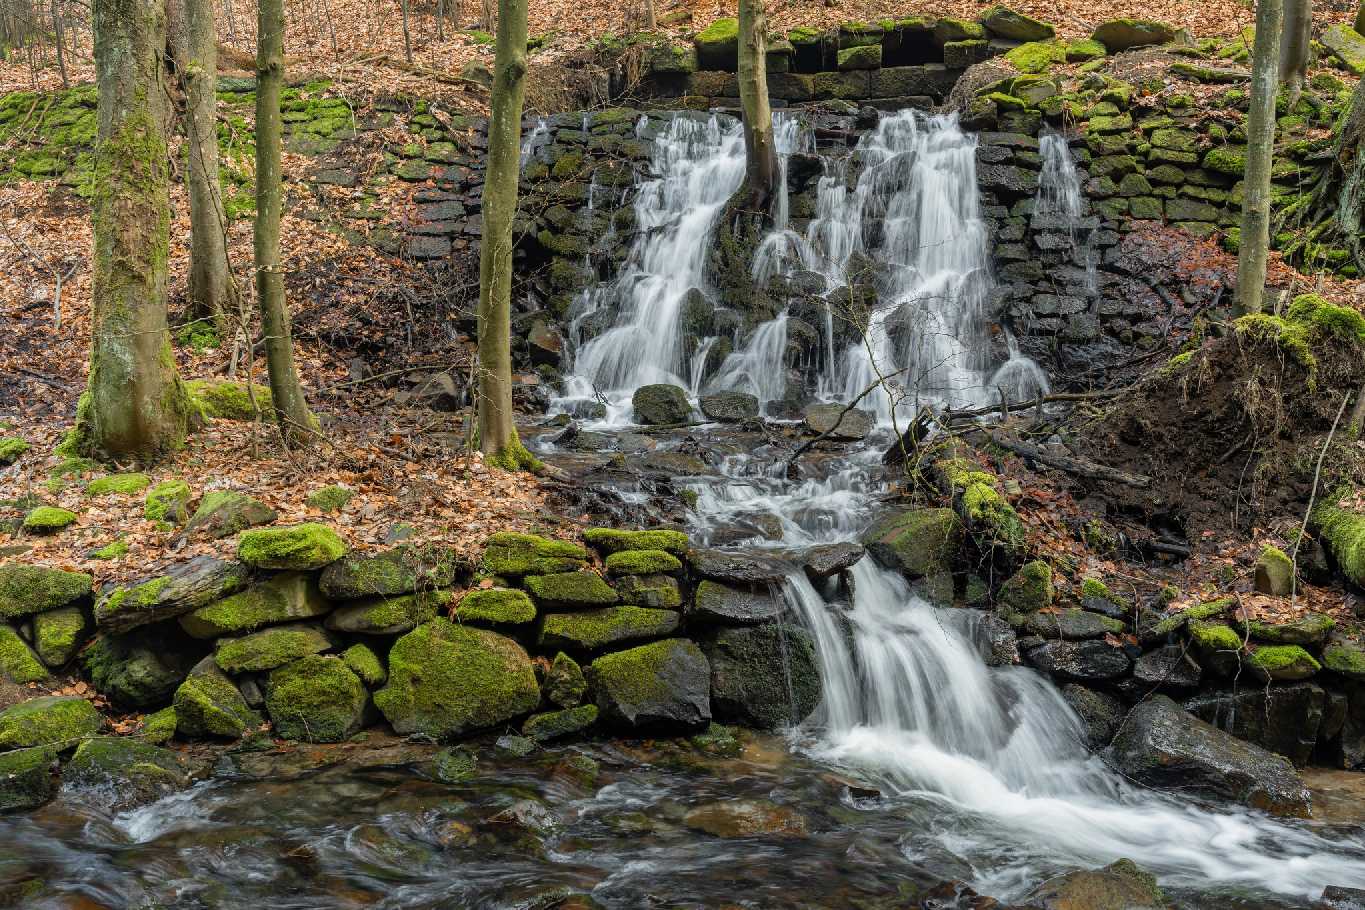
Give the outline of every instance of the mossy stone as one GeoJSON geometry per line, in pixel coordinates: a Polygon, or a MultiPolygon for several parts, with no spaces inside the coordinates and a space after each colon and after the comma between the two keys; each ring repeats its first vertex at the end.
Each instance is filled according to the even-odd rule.
{"type": "Polygon", "coordinates": [[[228,381],[190,380],[184,384],[193,401],[198,404],[205,416],[217,419],[251,421],[270,414],[273,408],[271,391],[269,386],[228,381]]]}
{"type": "Polygon", "coordinates": [[[56,533],[74,524],[78,517],[76,513],[63,508],[48,506],[40,506],[29,511],[22,522],[23,529],[31,533],[43,535],[56,533]]]}
{"type": "Polygon", "coordinates": [[[238,688],[210,657],[200,662],[176,690],[173,702],[176,714],[178,735],[189,738],[239,738],[251,727],[260,722],[260,716],[250,709],[238,688]]]}
{"type": "Polygon", "coordinates": [[[19,684],[43,682],[49,678],[48,670],[39,658],[14,628],[6,624],[0,624],[0,679],[19,684]]]}
{"type": "Polygon", "coordinates": [[[145,716],[138,734],[144,741],[155,744],[160,744],[170,741],[175,735],[177,728],[177,717],[175,708],[171,706],[145,716]]]}
{"type": "Polygon", "coordinates": [[[626,642],[665,637],[680,628],[681,616],[676,611],[630,606],[620,606],[578,613],[548,613],[542,620],[537,640],[543,648],[556,648],[580,651],[593,651],[626,642]]]}
{"type": "Polygon", "coordinates": [[[81,660],[96,689],[122,708],[144,708],[163,703],[186,677],[204,650],[176,634],[174,626],[160,625],[123,634],[101,633],[82,654],[81,660]]]}
{"type": "Polygon", "coordinates": [[[528,595],[521,590],[500,588],[473,590],[461,600],[456,608],[455,619],[463,623],[498,625],[519,625],[534,621],[537,614],[535,606],[528,595]]]}
{"type": "Polygon", "coordinates": [[[813,639],[808,631],[794,624],[765,623],[757,626],[720,628],[699,644],[709,663],[712,710],[717,720],[739,723],[756,729],[775,730],[798,724],[814,711],[821,701],[822,685],[819,663],[813,639]]]}
{"type": "Polygon", "coordinates": [[[127,541],[121,539],[112,541],[90,552],[90,558],[102,560],[113,560],[120,559],[127,555],[130,550],[130,546],[127,541]]]}
{"type": "Polygon", "coordinates": [[[477,757],[466,748],[447,748],[438,752],[432,761],[432,775],[435,779],[445,783],[458,783],[469,779],[477,773],[477,757]]]}
{"type": "Polygon", "coordinates": [[[619,595],[603,578],[595,573],[584,571],[532,576],[526,579],[526,586],[538,603],[549,609],[569,609],[615,605],[619,600],[619,595]]]}
{"type": "Polygon", "coordinates": [[[186,531],[215,539],[231,536],[249,528],[274,522],[278,516],[275,510],[249,495],[235,491],[213,491],[205,494],[187,524],[186,531]]]}
{"type": "Polygon", "coordinates": [[[1066,58],[1066,45],[1053,41],[1035,41],[1013,48],[1005,54],[1005,59],[1023,74],[1037,74],[1045,72],[1054,64],[1064,62],[1066,58]]]}
{"type": "Polygon", "coordinates": [[[1106,56],[1107,50],[1103,44],[1093,39],[1079,39],[1066,43],[1065,48],[1065,60],[1070,63],[1084,63],[1100,59],[1106,56]]]}
{"type": "Polygon", "coordinates": [[[57,790],[57,783],[53,773],[58,757],[57,749],[47,746],[39,746],[0,753],[0,813],[25,811],[38,808],[54,797],[57,790]]]}
{"type": "Polygon", "coordinates": [[[863,537],[862,542],[876,560],[912,579],[951,571],[960,549],[963,530],[961,521],[952,509],[913,509],[885,517],[874,524],[863,537]]]}
{"type": "Polygon", "coordinates": [[[91,575],[32,565],[8,563],[0,565],[0,618],[12,619],[65,606],[91,594],[93,581],[91,575]]]}
{"type": "Polygon", "coordinates": [[[1202,165],[1206,170],[1238,177],[1244,175],[1246,164],[1245,147],[1236,147],[1224,145],[1212,148],[1203,156],[1202,165]]]}
{"type": "Polygon", "coordinates": [[[246,589],[182,615],[179,619],[180,627],[194,638],[207,639],[253,631],[264,626],[295,620],[315,618],[328,614],[334,607],[320,593],[315,575],[305,572],[286,572],[274,575],[246,589]]]}
{"type": "Polygon", "coordinates": [[[534,710],[541,697],[531,660],[518,643],[489,631],[459,626],[439,617],[418,627],[395,642],[389,656],[389,682],[375,694],[375,704],[399,734],[422,733],[442,741],[497,725],[534,710]]]}
{"type": "Polygon", "coordinates": [[[352,645],[342,652],[341,657],[348,667],[368,686],[381,686],[387,679],[387,670],[378,655],[369,647],[361,642],[352,645]]]}
{"type": "Polygon", "coordinates": [[[366,554],[351,553],[328,566],[319,577],[319,588],[325,597],[340,600],[380,596],[385,597],[451,587],[466,565],[459,555],[446,548],[408,543],[380,553],[366,554]]]}
{"type": "Polygon", "coordinates": [[[604,528],[591,528],[584,532],[584,538],[590,546],[606,554],[610,554],[628,550],[661,550],[680,557],[685,556],[690,546],[688,538],[684,532],[664,529],[632,531],[604,528]]]}
{"type": "Polygon", "coordinates": [[[361,679],[340,657],[312,654],[272,670],[266,688],[266,708],[277,734],[287,739],[313,743],[339,742],[356,733],[363,725],[368,696],[361,679]]]}
{"type": "Polygon", "coordinates": [[[1120,18],[1099,23],[1091,37],[1105,46],[1111,54],[1137,47],[1167,44],[1175,39],[1175,30],[1172,26],[1156,21],[1131,18],[1120,18]]]}
{"type": "Polygon", "coordinates": [[[2,437],[0,441],[0,466],[8,466],[18,460],[29,448],[29,444],[23,439],[16,437],[2,437]]]}
{"type": "Polygon", "coordinates": [[[984,26],[979,23],[957,18],[945,17],[937,20],[933,32],[935,40],[941,47],[944,43],[983,39],[986,38],[986,31],[984,26]]]}
{"type": "Polygon", "coordinates": [[[1335,626],[1335,620],[1325,614],[1314,612],[1308,612],[1287,622],[1268,623],[1261,621],[1254,621],[1247,623],[1247,630],[1253,640],[1273,644],[1289,644],[1305,646],[1314,646],[1321,645],[1335,626]]]}
{"type": "Polygon", "coordinates": [[[91,496],[120,495],[130,495],[142,492],[151,485],[151,479],[144,473],[126,473],[103,476],[90,481],[86,487],[86,493],[91,496]]]}
{"type": "Polygon", "coordinates": [[[125,808],[155,800],[188,785],[188,778],[176,753],[134,737],[116,736],[96,736],[82,742],[63,772],[63,783],[84,787],[98,788],[113,795],[113,806],[125,808]]]}
{"type": "Polygon", "coordinates": [[[1013,41],[1034,42],[1049,39],[1055,36],[1055,27],[1027,15],[1000,5],[995,5],[982,12],[978,18],[987,31],[995,36],[1013,41]]]}
{"type": "Polygon", "coordinates": [[[79,697],[57,696],[42,696],[19,703],[0,713],[0,750],[18,749],[36,746],[56,745],[60,747],[74,746],[78,741],[97,732],[103,724],[98,712],[91,703],[79,697]]]}
{"type": "Polygon", "coordinates": [[[214,656],[219,668],[230,674],[261,672],[274,669],[304,657],[331,649],[334,643],[320,626],[308,623],[295,623],[271,627],[237,638],[218,639],[214,656]]]}
{"type": "Polygon", "coordinates": [[[1365,76],[1365,36],[1346,23],[1335,23],[1325,29],[1319,39],[1323,46],[1327,48],[1344,69],[1356,76],[1365,76]]]}
{"type": "Polygon", "coordinates": [[[669,575],[655,574],[653,575],[627,575],[615,579],[615,586],[622,604],[659,608],[676,609],[682,605],[682,591],[678,579],[669,575]]]}
{"type": "Polygon", "coordinates": [[[1013,610],[1027,614],[1050,606],[1053,599],[1052,567],[1040,560],[1035,560],[1024,565],[1009,579],[1002,586],[998,595],[998,600],[1013,610]]]}
{"type": "Polygon", "coordinates": [[[78,607],[64,607],[38,614],[33,619],[34,649],[39,657],[47,666],[55,668],[63,666],[71,660],[84,641],[88,626],[85,611],[78,607]]]}
{"type": "Polygon", "coordinates": [[[173,565],[162,575],[140,581],[131,585],[103,589],[94,609],[97,626],[106,630],[120,632],[184,614],[245,589],[250,577],[250,570],[241,564],[202,554],[186,562],[173,565]]]}
{"type": "Polygon", "coordinates": [[[1312,521],[1319,529],[1320,536],[1335,559],[1343,575],[1357,587],[1365,587],[1365,515],[1342,507],[1340,503],[1354,498],[1354,490],[1347,486],[1336,490],[1316,506],[1312,514],[1312,521]]]}
{"type": "Polygon", "coordinates": [[[840,71],[870,70],[879,68],[882,63],[882,47],[878,44],[871,44],[838,49],[836,64],[840,71]]]}
{"type": "Polygon", "coordinates": [[[554,540],[531,534],[503,532],[491,536],[486,542],[483,563],[484,570],[490,574],[512,578],[573,571],[587,560],[588,553],[582,546],[564,541],[554,540]]]}
{"type": "Polygon", "coordinates": [[[704,655],[693,642],[683,639],[668,639],[605,655],[594,660],[586,673],[596,695],[601,718],[609,723],[636,728],[702,728],[710,722],[710,667],[704,655]]]}
{"type": "Polygon", "coordinates": [[[546,674],[543,689],[546,698],[549,702],[562,708],[569,708],[580,704],[587,691],[587,682],[579,664],[562,651],[556,655],[546,674]]]}
{"type": "Polygon", "coordinates": [[[336,513],[342,511],[355,495],[354,491],[339,485],[329,485],[314,491],[307,497],[306,504],[310,507],[328,513],[336,513]]]}
{"type": "Polygon", "coordinates": [[[605,563],[608,574],[613,576],[634,575],[667,574],[681,571],[683,567],[682,562],[671,553],[661,550],[626,550],[612,553],[607,556],[605,563]]]}
{"type": "Polygon", "coordinates": [[[737,64],[738,54],[738,20],[734,18],[721,18],[714,21],[695,36],[694,41],[697,51],[700,68],[706,70],[734,70],[737,64]]]}
{"type": "Polygon", "coordinates": [[[1289,681],[1306,679],[1318,673],[1322,668],[1318,661],[1302,647],[1297,645],[1269,645],[1255,647],[1245,658],[1245,662],[1253,674],[1264,680],[1289,681]]]}
{"type": "Polygon", "coordinates": [[[367,635],[393,635],[408,632],[431,619],[452,600],[452,591],[430,591],[388,598],[377,598],[343,606],[330,614],[325,622],[328,629],[367,635]]]}
{"type": "Polygon", "coordinates": [[[237,556],[247,565],[267,569],[309,570],[322,568],[342,557],[346,551],[346,545],[335,530],[325,525],[310,522],[292,526],[245,531],[239,536],[237,556]]]}
{"type": "Polygon", "coordinates": [[[593,704],[586,704],[570,708],[536,714],[529,717],[524,722],[521,729],[523,735],[537,742],[544,742],[560,738],[584,731],[597,722],[598,708],[593,704]]]}

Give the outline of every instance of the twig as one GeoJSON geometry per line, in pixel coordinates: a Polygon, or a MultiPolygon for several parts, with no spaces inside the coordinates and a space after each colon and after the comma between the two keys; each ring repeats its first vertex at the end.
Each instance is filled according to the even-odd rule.
{"type": "Polygon", "coordinates": [[[1346,406],[1351,396],[1349,391],[1344,393],[1337,414],[1317,460],[1312,488],[1300,531],[1295,540],[1291,558],[1292,573],[1291,578],[1291,605],[1295,601],[1297,589],[1297,555],[1301,541],[1306,533],[1311,514],[1313,510],[1320,480],[1322,465],[1346,406]]]}
{"type": "Polygon", "coordinates": [[[789,476],[795,462],[802,454],[816,444],[830,436],[840,425],[844,416],[850,411],[865,397],[890,379],[901,374],[908,372],[910,368],[906,368],[884,376],[881,376],[844,406],[834,420],[830,428],[799,446],[788,459],[784,471],[789,476]]]}
{"type": "Polygon", "coordinates": [[[1050,453],[1041,448],[980,428],[983,433],[995,444],[1020,456],[1031,459],[1073,475],[1096,480],[1113,482],[1138,487],[1148,486],[1153,482],[1150,477],[1130,474],[1104,465],[1077,458],[1050,453]]]}
{"type": "Polygon", "coordinates": [[[1016,402],[1011,404],[1003,400],[995,404],[974,409],[952,410],[946,412],[945,417],[950,420],[965,417],[983,416],[999,412],[1007,412],[1012,407],[1020,411],[1046,403],[1073,402],[1092,400],[1101,400],[1116,397],[1126,392],[1127,388],[1080,393],[1056,393],[1047,395],[1025,402],[1016,402]]]}

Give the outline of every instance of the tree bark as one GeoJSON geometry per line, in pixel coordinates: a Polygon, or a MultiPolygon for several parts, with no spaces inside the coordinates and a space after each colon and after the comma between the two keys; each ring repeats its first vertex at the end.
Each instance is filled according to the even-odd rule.
{"type": "Polygon", "coordinates": [[[495,34],[494,4],[494,0],[481,0],[480,10],[481,14],[479,25],[480,29],[495,34]]]}
{"type": "Polygon", "coordinates": [[[656,9],[654,0],[643,0],[643,17],[644,23],[643,28],[647,31],[654,31],[657,27],[657,22],[656,9]]]}
{"type": "Polygon", "coordinates": [[[51,16],[53,24],[56,57],[63,89],[69,88],[69,79],[65,61],[65,49],[64,45],[65,37],[64,21],[60,7],[60,0],[51,0],[51,16]]]}
{"type": "Polygon", "coordinates": [[[483,229],[480,254],[480,295],[478,311],[478,345],[479,363],[477,408],[479,447],[491,463],[510,470],[538,467],[538,462],[521,446],[513,420],[511,391],[510,318],[512,269],[513,221],[517,207],[520,160],[521,122],[525,90],[527,26],[527,0],[500,0],[487,156],[488,165],[482,200],[483,229]]]}
{"type": "Polygon", "coordinates": [[[164,9],[160,0],[95,0],[92,8],[98,96],[98,128],[95,155],[93,214],[94,244],[91,364],[88,391],[78,408],[74,448],[88,453],[149,458],[182,447],[189,423],[189,402],[175,368],[167,327],[166,280],[169,237],[169,164],[165,128],[168,113],[162,65],[166,41],[164,9]]]}
{"type": "Polygon", "coordinates": [[[400,0],[400,4],[402,20],[402,30],[404,42],[405,60],[409,63],[413,63],[413,58],[409,22],[409,9],[408,0],[400,0]]]}
{"type": "Polygon", "coordinates": [[[1365,35],[1365,0],[1362,0],[1361,4],[1354,21],[1354,30],[1358,33],[1365,35]]]}
{"type": "Polygon", "coordinates": [[[1279,77],[1281,82],[1287,89],[1292,103],[1297,101],[1307,74],[1310,55],[1312,15],[1313,9],[1312,0],[1284,0],[1283,21],[1280,44],[1279,77]]]}
{"type": "Polygon", "coordinates": [[[1262,309],[1269,243],[1270,174],[1276,123],[1275,103],[1278,86],[1278,57],[1282,15],[1281,0],[1258,0],[1256,20],[1250,109],[1247,128],[1248,137],[1235,309],[1238,314],[1258,313],[1262,309]]]}
{"type": "Polygon", "coordinates": [[[256,216],[254,242],[257,298],[261,316],[275,417],[287,446],[305,442],[314,424],[301,388],[293,356],[290,319],[285,299],[279,247],[282,200],[281,173],[281,131],[280,96],[284,79],[283,41],[284,19],[282,0],[258,0],[257,96],[256,101],[256,216]]]}
{"type": "Polygon", "coordinates": [[[739,39],[738,58],[738,79],[743,117],[746,153],[746,190],[750,205],[756,209],[766,209],[772,197],[775,186],[777,167],[771,112],[766,81],[766,19],[763,0],[740,0],[738,24],[739,39]]]}
{"type": "Polygon", "coordinates": [[[217,44],[212,0],[171,0],[169,7],[172,12],[171,42],[185,99],[185,128],[191,236],[189,283],[189,315],[192,320],[209,322],[223,338],[228,332],[225,315],[236,310],[236,296],[231,276],[226,241],[226,220],[219,177],[216,107],[217,44]]]}

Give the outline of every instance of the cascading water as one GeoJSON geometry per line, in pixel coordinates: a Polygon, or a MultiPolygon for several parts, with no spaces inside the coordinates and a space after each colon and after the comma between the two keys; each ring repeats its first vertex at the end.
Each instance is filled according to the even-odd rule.
{"type": "MultiPolygon", "coordinates": [[[[1069,234],[1073,262],[1086,270],[1086,288],[1092,295],[1097,292],[1097,264],[1093,238],[1094,225],[1085,223],[1085,201],[1081,192],[1080,181],[1065,137],[1056,133],[1044,133],[1039,137],[1042,166],[1034,210],[1036,216],[1060,218],[1069,234]]],[[[1035,217],[1035,226],[1040,226],[1039,219],[1035,217]]]]}

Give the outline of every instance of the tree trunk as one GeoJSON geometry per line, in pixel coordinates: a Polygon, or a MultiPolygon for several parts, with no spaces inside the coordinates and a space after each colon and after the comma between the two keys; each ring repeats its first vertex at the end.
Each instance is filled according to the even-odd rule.
{"type": "Polygon", "coordinates": [[[495,33],[494,0],[481,0],[481,15],[479,23],[479,29],[492,33],[495,33]]]}
{"type": "Polygon", "coordinates": [[[1365,0],[1362,0],[1361,4],[1354,21],[1354,30],[1358,33],[1365,35],[1365,0]]]}
{"type": "Polygon", "coordinates": [[[226,221],[220,186],[216,115],[217,44],[212,0],[174,0],[168,5],[172,13],[171,41],[185,98],[185,127],[191,236],[189,283],[189,317],[211,323],[222,339],[227,333],[225,315],[236,310],[236,296],[230,272],[226,241],[226,221]]]}
{"type": "Polygon", "coordinates": [[[1312,15],[1313,9],[1312,0],[1284,0],[1283,24],[1280,43],[1279,77],[1281,82],[1287,89],[1292,103],[1297,101],[1307,74],[1310,55],[1312,15]]]}
{"type": "Polygon", "coordinates": [[[655,4],[654,0],[643,0],[643,17],[644,23],[643,28],[647,31],[654,31],[657,27],[657,20],[655,4]]]}
{"type": "Polygon", "coordinates": [[[520,159],[521,122],[525,89],[527,25],[527,0],[500,0],[487,155],[487,170],[482,203],[483,228],[480,255],[480,295],[478,311],[478,344],[479,364],[477,409],[479,446],[490,463],[507,469],[538,468],[538,462],[521,446],[513,420],[511,391],[510,316],[512,271],[513,221],[517,206],[520,159]]]}
{"type": "Polygon", "coordinates": [[[1365,274],[1365,79],[1356,85],[1351,105],[1338,126],[1327,174],[1327,205],[1334,223],[1334,232],[1351,252],[1354,261],[1361,274],[1365,274]]]}
{"type": "Polygon", "coordinates": [[[1278,86],[1278,57],[1282,12],[1281,0],[1258,0],[1256,20],[1250,109],[1248,119],[1244,198],[1238,262],[1238,279],[1234,307],[1238,314],[1258,313],[1262,310],[1269,241],[1270,175],[1276,123],[1275,103],[1278,86]]]}
{"type": "Polygon", "coordinates": [[[256,101],[256,215],[254,243],[257,294],[265,342],[269,379],[276,418],[287,446],[305,442],[313,426],[294,363],[289,313],[286,305],[279,250],[282,199],[281,176],[281,130],[280,97],[284,76],[283,46],[284,20],[282,0],[258,0],[257,96],[256,101]]]}
{"type": "Polygon", "coordinates": [[[408,0],[400,0],[400,4],[402,20],[402,30],[404,42],[405,58],[406,62],[411,64],[413,60],[409,21],[409,9],[408,0]]]}
{"type": "Polygon", "coordinates": [[[94,40],[98,93],[98,137],[95,153],[93,213],[94,243],[92,341],[88,392],[78,408],[73,448],[90,453],[150,458],[183,446],[189,422],[189,401],[176,371],[168,333],[165,289],[169,238],[168,153],[164,129],[168,113],[162,66],[165,43],[165,17],[160,0],[95,0],[93,7],[94,40]]]}
{"type": "Polygon", "coordinates": [[[739,0],[739,15],[738,81],[743,115],[746,153],[746,192],[751,208],[766,210],[774,191],[777,169],[771,112],[766,81],[766,19],[763,0],[739,0]]]}
{"type": "Polygon", "coordinates": [[[69,88],[69,79],[65,62],[64,31],[64,23],[60,6],[60,0],[51,0],[51,15],[54,31],[54,41],[56,53],[56,57],[63,89],[69,88]]]}

